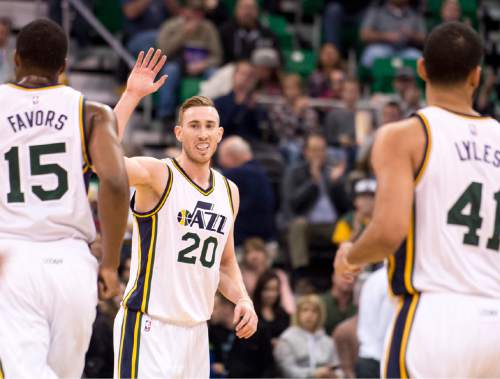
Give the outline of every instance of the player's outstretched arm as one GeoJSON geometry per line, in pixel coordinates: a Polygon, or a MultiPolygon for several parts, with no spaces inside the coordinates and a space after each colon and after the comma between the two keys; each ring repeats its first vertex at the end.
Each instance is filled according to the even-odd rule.
{"type": "Polygon", "coordinates": [[[114,109],[118,124],[118,134],[120,139],[123,138],[127,124],[133,112],[143,97],[156,92],[165,82],[168,76],[164,75],[157,81],[154,80],[163,67],[166,61],[166,56],[161,54],[161,50],[157,49],[156,52],[151,47],[145,56],[144,52],[140,52],[135,65],[129,76],[126,89],[119,100],[114,109]]]}
{"type": "Polygon", "coordinates": [[[413,118],[382,127],[377,134],[372,154],[372,162],[377,178],[377,187],[373,219],[355,244],[343,244],[338,251],[335,261],[335,269],[351,278],[365,264],[378,262],[393,254],[401,244],[406,236],[409,229],[413,201],[415,181],[414,177],[415,169],[421,161],[425,144],[425,134],[417,119],[413,118]]]}
{"type": "Polygon", "coordinates": [[[121,244],[126,228],[128,211],[129,189],[122,149],[116,133],[116,119],[111,109],[104,105],[92,102],[86,102],[86,121],[90,154],[92,158],[93,168],[99,179],[98,210],[101,223],[101,237],[103,248],[103,254],[100,269],[100,297],[106,299],[117,295],[119,291],[119,283],[117,273],[119,262],[121,244]]]}
{"type": "MultiPolygon", "coordinates": [[[[258,319],[253,306],[253,303],[248,294],[245,287],[235,254],[234,241],[234,223],[231,230],[222,255],[220,267],[220,280],[218,288],[222,295],[235,304],[234,318],[233,322],[235,326],[236,335],[240,338],[249,338],[254,334],[257,328],[258,319]]],[[[232,195],[235,220],[239,207],[239,195],[238,188],[233,182],[229,181],[232,195]]]]}

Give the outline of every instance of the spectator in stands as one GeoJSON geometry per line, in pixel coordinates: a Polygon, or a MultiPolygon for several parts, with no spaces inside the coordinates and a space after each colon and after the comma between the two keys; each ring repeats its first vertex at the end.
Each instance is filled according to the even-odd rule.
{"type": "Polygon", "coordinates": [[[255,66],[256,70],[257,83],[256,92],[257,95],[273,96],[282,96],[281,81],[281,62],[279,52],[272,48],[256,48],[251,55],[251,63],[255,66]]]}
{"type": "Polygon", "coordinates": [[[355,373],[357,378],[380,378],[380,363],[383,357],[385,337],[395,310],[395,306],[388,293],[387,276],[387,271],[385,267],[381,267],[367,278],[362,288],[359,303],[359,312],[357,330],[357,334],[359,342],[359,348],[358,359],[355,366],[355,373]]]}
{"type": "Polygon", "coordinates": [[[416,59],[421,56],[421,51],[419,50],[422,46],[425,38],[425,26],[423,18],[414,11],[410,6],[408,0],[386,0],[384,5],[370,9],[365,16],[361,28],[361,40],[367,45],[363,53],[361,60],[362,65],[368,68],[372,67],[374,61],[379,58],[388,58],[397,56],[403,58],[416,59]]]}
{"type": "Polygon", "coordinates": [[[355,315],[357,311],[357,309],[353,302],[353,293],[354,283],[350,283],[334,273],[332,275],[332,287],[321,295],[321,299],[326,309],[325,328],[327,334],[332,335],[335,331],[336,327],[343,321],[355,315]]]}
{"type": "MultiPolygon", "coordinates": [[[[264,273],[269,270],[272,265],[272,259],[264,241],[258,238],[250,238],[244,242],[243,249],[243,255],[241,263],[241,270],[245,286],[250,296],[253,296],[259,279],[264,273]]],[[[279,279],[280,289],[280,306],[289,314],[293,314],[295,310],[295,305],[294,296],[290,286],[287,274],[282,269],[272,269],[279,279]]]]}
{"type": "Polygon", "coordinates": [[[225,139],[220,143],[218,151],[218,162],[223,174],[237,185],[239,189],[240,199],[239,209],[234,231],[235,245],[240,246],[248,237],[259,237],[266,241],[275,240],[275,216],[274,212],[275,208],[273,189],[265,171],[259,163],[254,159],[251,147],[245,140],[240,137],[235,135],[225,139]]]}
{"type": "Polygon", "coordinates": [[[393,81],[393,87],[395,91],[396,99],[401,105],[403,116],[408,117],[419,109],[424,106],[421,96],[421,92],[418,86],[416,78],[416,74],[413,68],[404,66],[398,69],[393,81]]]}
{"type": "Polygon", "coordinates": [[[146,51],[151,47],[155,46],[157,39],[159,28],[167,18],[177,15],[180,11],[180,7],[177,0],[121,0],[122,9],[124,16],[124,30],[127,49],[135,56],[141,51],[146,51]]]}
{"type": "Polygon", "coordinates": [[[443,23],[457,21],[461,21],[462,12],[460,2],[457,0],[445,0],[442,5],[441,10],[441,20],[443,23]]]}
{"type": "Polygon", "coordinates": [[[224,61],[229,62],[238,61],[244,59],[250,59],[252,52],[257,48],[271,48],[278,49],[278,43],[275,35],[267,28],[261,25],[258,19],[259,13],[258,5],[256,0],[238,0],[235,9],[235,17],[223,26],[221,30],[221,36],[225,57],[224,61]]]}
{"type": "Polygon", "coordinates": [[[288,246],[291,258],[292,267],[295,269],[309,265],[309,247],[310,241],[322,243],[327,246],[331,244],[331,237],[334,225],[339,215],[347,211],[350,207],[350,202],[345,192],[342,177],[344,173],[341,165],[333,166],[327,159],[327,145],[325,136],[315,133],[307,137],[304,150],[305,162],[292,166],[287,169],[283,183],[283,205],[285,218],[291,220],[288,230],[288,246]]]}
{"type": "Polygon", "coordinates": [[[233,327],[233,316],[234,308],[233,304],[221,295],[217,293],[214,299],[214,306],[212,315],[208,323],[209,344],[210,358],[210,378],[225,378],[227,375],[228,355],[232,347],[235,338],[233,327]]]}
{"type": "Polygon", "coordinates": [[[280,337],[274,350],[274,356],[283,377],[292,378],[331,378],[338,377],[340,373],[337,369],[339,362],[335,346],[333,341],[325,332],[323,328],[325,317],[325,311],[324,306],[317,295],[310,295],[299,298],[297,305],[297,311],[293,318],[293,326],[289,327],[280,337]]]}
{"type": "Polygon", "coordinates": [[[14,48],[11,44],[10,38],[11,34],[11,22],[9,18],[0,17],[0,84],[2,84],[13,79],[14,69],[14,48]]]}
{"type": "Polygon", "coordinates": [[[288,74],[283,77],[282,84],[282,89],[284,98],[284,102],[273,105],[269,112],[269,117],[273,131],[279,141],[281,151],[286,161],[290,163],[296,162],[299,158],[303,149],[304,139],[307,134],[317,131],[319,127],[318,115],[316,111],[310,106],[308,97],[304,95],[302,80],[300,76],[296,74],[288,74]]]}
{"type": "Polygon", "coordinates": [[[289,327],[290,318],[289,314],[285,311],[281,305],[280,292],[281,287],[280,278],[276,272],[272,270],[268,270],[262,274],[256,284],[255,290],[253,294],[253,300],[256,312],[259,317],[259,323],[267,330],[272,342],[273,346],[276,344],[277,338],[281,335],[283,331],[289,327]]]}
{"type": "Polygon", "coordinates": [[[495,102],[498,98],[498,94],[494,92],[497,84],[497,77],[494,71],[491,67],[486,67],[484,76],[484,80],[479,89],[477,97],[475,103],[475,109],[479,112],[483,114],[494,116],[495,114],[495,102]]]}
{"type": "Polygon", "coordinates": [[[362,232],[371,219],[373,213],[375,192],[376,188],[376,181],[373,179],[360,179],[354,186],[354,197],[353,201],[355,209],[342,216],[336,224],[332,239],[332,240],[335,245],[339,245],[344,242],[352,241],[362,232]]]}
{"type": "Polygon", "coordinates": [[[323,15],[323,30],[324,38],[327,43],[331,43],[345,51],[348,46],[343,45],[345,34],[346,29],[352,29],[356,30],[359,26],[362,16],[367,4],[366,0],[332,0],[327,2],[323,15]]]}
{"type": "Polygon", "coordinates": [[[163,69],[163,74],[168,74],[168,85],[162,86],[159,90],[159,104],[158,117],[172,119],[175,114],[175,109],[177,100],[176,96],[183,74],[194,77],[199,76],[208,78],[222,62],[222,50],[218,32],[214,25],[204,17],[204,8],[201,0],[189,0],[179,16],[165,22],[159,32],[157,44],[160,49],[168,55],[169,59],[163,69]]]}
{"type": "MultiPolygon", "coordinates": [[[[91,32],[92,28],[82,16],[77,12],[70,8],[71,35],[77,42],[80,47],[87,47],[91,42],[91,32]]],[[[63,26],[63,0],[48,0],[48,17],[60,25],[63,26]]],[[[80,3],[91,11],[92,11],[96,0],[81,0],[80,3]]]]}
{"type": "MultiPolygon", "coordinates": [[[[250,63],[254,66],[255,72],[255,94],[260,95],[277,96],[281,95],[281,87],[279,78],[280,60],[278,52],[271,48],[260,48],[253,51],[250,63]]],[[[231,62],[226,64],[215,72],[209,79],[201,83],[200,88],[200,95],[211,98],[215,98],[227,95],[233,88],[233,80],[232,80],[238,62],[231,62]]]]}
{"type": "Polygon", "coordinates": [[[272,347],[276,342],[276,340],[289,325],[289,316],[280,305],[280,280],[276,273],[272,271],[266,271],[261,276],[258,281],[253,295],[253,299],[256,311],[259,316],[259,323],[256,335],[246,340],[238,339],[235,340],[229,355],[228,372],[228,377],[242,378],[274,377],[274,361],[272,351],[272,347]]]}
{"type": "Polygon", "coordinates": [[[261,138],[260,122],[266,118],[265,111],[254,103],[254,92],[256,84],[255,67],[247,61],[240,61],[236,66],[233,77],[233,90],[228,94],[214,100],[215,106],[219,113],[221,127],[224,127],[224,136],[238,135],[251,143],[259,142],[261,138]]]}
{"type": "Polygon", "coordinates": [[[220,32],[221,27],[228,21],[230,16],[225,3],[223,0],[203,0],[205,10],[206,18],[214,24],[220,32]]]}
{"type": "MultiPolygon", "coordinates": [[[[376,131],[375,129],[360,147],[358,148],[356,162],[356,172],[351,172],[351,176],[357,175],[361,178],[372,177],[374,176],[373,170],[371,166],[371,152],[376,131]]],[[[382,108],[380,120],[378,127],[393,122],[400,121],[403,117],[402,109],[399,103],[395,101],[387,101],[382,108]]]]}
{"type": "Polygon", "coordinates": [[[348,163],[348,168],[352,167],[355,159],[356,147],[363,144],[365,140],[370,134],[373,128],[373,118],[370,111],[359,109],[358,104],[360,96],[360,83],[355,79],[347,79],[343,85],[342,100],[343,108],[335,108],[328,112],[324,121],[324,130],[329,146],[334,147],[340,147],[343,152],[347,155],[348,163]]]}
{"type": "Polygon", "coordinates": [[[309,76],[308,83],[309,94],[311,97],[328,98],[333,98],[332,89],[330,78],[333,72],[336,70],[343,72],[344,68],[344,63],[340,54],[336,46],[331,43],[324,43],[321,48],[319,56],[318,65],[317,69],[309,76]]]}
{"type": "Polygon", "coordinates": [[[356,307],[353,301],[353,292],[354,284],[346,281],[334,273],[332,275],[332,286],[330,290],[322,294],[321,297],[326,309],[326,319],[325,328],[328,334],[330,334],[335,342],[342,369],[347,377],[353,377],[354,366],[357,355],[357,349],[356,326],[357,322],[356,307]]]}

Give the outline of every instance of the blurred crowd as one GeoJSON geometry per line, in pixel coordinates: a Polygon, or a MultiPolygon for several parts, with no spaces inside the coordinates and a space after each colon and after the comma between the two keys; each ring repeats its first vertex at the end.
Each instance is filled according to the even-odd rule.
{"type": "MultiPolygon", "coordinates": [[[[260,320],[257,333],[249,340],[239,340],[234,336],[232,305],[218,295],[209,329],[212,377],[290,377],[294,378],[379,377],[385,335],[393,310],[386,283],[386,270],[382,262],[369,268],[353,283],[346,283],[332,272],[332,262],[337,246],[343,242],[355,240],[371,220],[376,184],[370,164],[370,149],[377,131],[382,125],[400,120],[425,105],[424,87],[415,70],[427,32],[442,22],[460,21],[484,31],[477,1],[441,0],[383,0],[371,2],[350,0],[300,1],[307,23],[307,7],[321,4],[310,17],[320,21],[321,43],[319,49],[296,31],[291,46],[284,30],[279,30],[274,23],[283,18],[288,26],[295,22],[296,13],[287,11],[298,1],[216,0],[121,0],[123,26],[119,36],[132,55],[155,45],[169,56],[163,71],[169,78],[154,99],[154,118],[162,124],[164,133],[171,132],[186,83],[196,82],[195,93],[213,98],[225,133],[212,165],[239,186],[241,202],[235,229],[235,243],[246,287],[253,300],[260,320]],[[310,52],[314,58],[311,68],[304,63],[310,52]],[[472,11],[466,5],[477,4],[472,11]]],[[[112,377],[112,323],[119,304],[117,300],[100,303],[85,371],[87,377],[112,377]]],[[[499,61],[494,50],[489,48],[483,71],[483,80],[476,97],[476,110],[497,117],[497,98],[500,93],[499,61]]],[[[12,79],[13,51],[10,20],[0,17],[0,82],[12,79]]],[[[127,282],[130,269],[130,234],[124,243],[120,273],[123,283],[127,282]]],[[[60,1],[50,0],[50,17],[60,21],[60,1]]],[[[177,155],[179,147],[170,139],[171,143],[160,153],[165,157],[177,155]]],[[[79,31],[73,36],[81,46],[92,42],[79,31]]],[[[135,144],[133,132],[127,140],[139,154],[143,147],[135,144]]],[[[95,185],[89,191],[95,209],[95,185]]],[[[99,255],[98,241],[92,248],[99,255]]]]}

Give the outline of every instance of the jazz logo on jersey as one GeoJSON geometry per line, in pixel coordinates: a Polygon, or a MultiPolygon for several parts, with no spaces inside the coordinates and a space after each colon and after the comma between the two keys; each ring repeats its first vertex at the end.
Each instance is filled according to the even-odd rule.
{"type": "Polygon", "coordinates": [[[197,225],[199,229],[202,229],[219,233],[220,234],[224,234],[223,230],[227,220],[227,217],[218,214],[212,211],[214,207],[213,204],[201,201],[198,201],[193,211],[185,210],[185,209],[178,212],[177,216],[177,220],[181,225],[193,227],[197,225]]]}

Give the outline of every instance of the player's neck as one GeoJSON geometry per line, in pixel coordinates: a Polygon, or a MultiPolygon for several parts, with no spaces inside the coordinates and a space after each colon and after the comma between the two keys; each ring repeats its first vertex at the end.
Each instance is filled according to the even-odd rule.
{"type": "Polygon", "coordinates": [[[472,94],[467,88],[462,87],[437,88],[429,86],[426,91],[427,103],[430,106],[435,106],[446,109],[453,112],[473,115],[477,115],[477,112],[473,110],[472,99],[472,94]]]}
{"type": "Polygon", "coordinates": [[[28,74],[21,73],[16,76],[16,83],[22,86],[29,87],[41,87],[45,86],[54,85],[58,83],[57,77],[52,77],[34,74],[28,74]]]}
{"type": "Polygon", "coordinates": [[[189,158],[183,151],[176,159],[178,163],[191,180],[195,182],[199,186],[202,188],[208,188],[210,185],[210,161],[203,163],[198,163],[189,158]]]}

